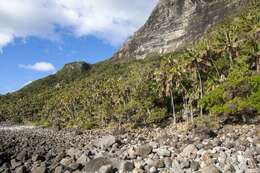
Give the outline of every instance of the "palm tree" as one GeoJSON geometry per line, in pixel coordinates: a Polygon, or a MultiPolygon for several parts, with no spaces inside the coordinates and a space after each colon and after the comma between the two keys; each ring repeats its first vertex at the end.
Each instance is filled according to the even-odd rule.
{"type": "MultiPolygon", "coordinates": [[[[204,94],[204,86],[202,77],[202,73],[206,73],[209,66],[209,63],[207,57],[203,56],[197,51],[193,50],[195,49],[190,49],[186,51],[188,51],[188,55],[190,59],[188,64],[186,68],[191,69],[191,76],[194,81],[195,84],[198,83],[199,93],[199,98],[202,99],[204,94]]],[[[201,118],[203,115],[203,108],[204,107],[200,106],[200,112],[201,118]]]]}
{"type": "Polygon", "coordinates": [[[221,32],[220,36],[219,41],[222,47],[222,53],[225,52],[229,55],[228,56],[230,63],[230,67],[232,67],[234,62],[234,59],[239,56],[239,49],[242,42],[244,42],[244,40],[240,40],[237,34],[236,33],[237,26],[231,26],[233,27],[225,31],[223,36],[221,32]]]}
{"type": "Polygon", "coordinates": [[[166,58],[161,65],[161,66],[160,70],[155,73],[155,78],[156,82],[160,85],[162,95],[168,97],[170,97],[172,110],[172,115],[174,119],[174,123],[175,125],[177,121],[176,114],[175,103],[174,99],[175,100],[174,96],[177,91],[180,91],[181,82],[183,79],[182,73],[181,63],[181,62],[176,59],[175,58],[174,56],[170,56],[166,58]]]}

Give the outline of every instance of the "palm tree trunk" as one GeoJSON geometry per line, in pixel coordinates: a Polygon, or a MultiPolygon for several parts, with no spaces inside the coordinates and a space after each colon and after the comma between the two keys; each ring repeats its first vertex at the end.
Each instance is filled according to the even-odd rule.
{"type": "Polygon", "coordinates": [[[189,122],[188,109],[188,103],[186,98],[184,96],[183,100],[184,104],[184,114],[183,112],[184,116],[185,120],[186,118],[186,123],[188,126],[189,122]]]}
{"type": "Polygon", "coordinates": [[[259,75],[260,73],[260,55],[257,55],[256,58],[256,70],[259,75]]]}
{"type": "Polygon", "coordinates": [[[175,105],[173,95],[172,89],[170,92],[172,93],[170,93],[171,95],[171,101],[172,109],[172,113],[174,120],[174,124],[176,124],[176,116],[175,105]]]}
{"type": "Polygon", "coordinates": [[[190,114],[191,117],[189,118],[191,118],[192,128],[194,124],[194,120],[193,109],[191,105],[190,114]]]}
{"type": "Polygon", "coordinates": [[[232,49],[230,47],[229,51],[229,55],[230,65],[231,68],[233,65],[233,60],[232,49]]]}
{"type": "Polygon", "coordinates": [[[210,61],[213,66],[219,77],[220,79],[221,75],[216,65],[212,59],[210,59],[210,61]]]}
{"type": "MultiPolygon", "coordinates": [[[[204,98],[203,97],[203,85],[200,73],[198,72],[199,83],[200,87],[199,85],[200,89],[200,99],[204,98]]],[[[200,106],[200,116],[203,117],[203,108],[204,107],[200,106]]]]}

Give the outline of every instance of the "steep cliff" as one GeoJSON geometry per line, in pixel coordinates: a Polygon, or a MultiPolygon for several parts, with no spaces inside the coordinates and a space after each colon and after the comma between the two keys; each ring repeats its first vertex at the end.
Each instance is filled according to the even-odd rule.
{"type": "Polygon", "coordinates": [[[131,58],[142,59],[150,55],[157,54],[155,55],[176,51],[184,46],[197,40],[213,25],[222,20],[227,16],[237,11],[248,2],[245,0],[159,0],[158,4],[152,13],[145,25],[136,32],[111,59],[116,60],[126,58],[131,58]]]}

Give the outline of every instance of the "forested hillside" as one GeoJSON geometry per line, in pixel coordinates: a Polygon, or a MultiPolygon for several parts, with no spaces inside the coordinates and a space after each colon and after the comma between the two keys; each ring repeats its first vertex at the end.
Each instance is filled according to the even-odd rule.
{"type": "Polygon", "coordinates": [[[65,68],[54,75],[34,82],[21,90],[4,96],[0,96],[0,120],[9,120],[21,122],[34,122],[65,127],[71,127],[75,126],[87,128],[104,127],[117,124],[134,127],[159,123],[171,117],[176,122],[185,120],[191,124],[204,125],[214,125],[221,121],[249,121],[259,117],[260,111],[260,2],[256,0],[251,0],[249,5],[238,13],[229,17],[223,22],[215,26],[199,41],[178,52],[168,54],[161,57],[153,57],[142,60],[134,60],[114,63],[109,60],[92,65],[84,65],[84,68],[65,68]]]}

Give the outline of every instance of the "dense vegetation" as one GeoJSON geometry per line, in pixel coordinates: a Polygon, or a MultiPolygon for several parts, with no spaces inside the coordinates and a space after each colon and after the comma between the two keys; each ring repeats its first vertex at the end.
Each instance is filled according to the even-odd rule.
{"type": "Polygon", "coordinates": [[[229,119],[247,121],[260,114],[260,2],[252,0],[249,6],[212,28],[201,40],[185,49],[178,52],[165,55],[159,58],[154,57],[143,60],[116,63],[107,61],[92,65],[90,69],[84,70],[78,70],[65,68],[53,76],[37,81],[17,92],[0,97],[0,119],[5,120],[40,122],[40,123],[64,126],[78,126],[87,128],[100,127],[105,127],[116,124],[122,124],[134,126],[147,125],[158,123],[170,117],[176,122],[182,120],[192,123],[202,124],[209,124],[218,122],[224,118],[229,119]]]}

